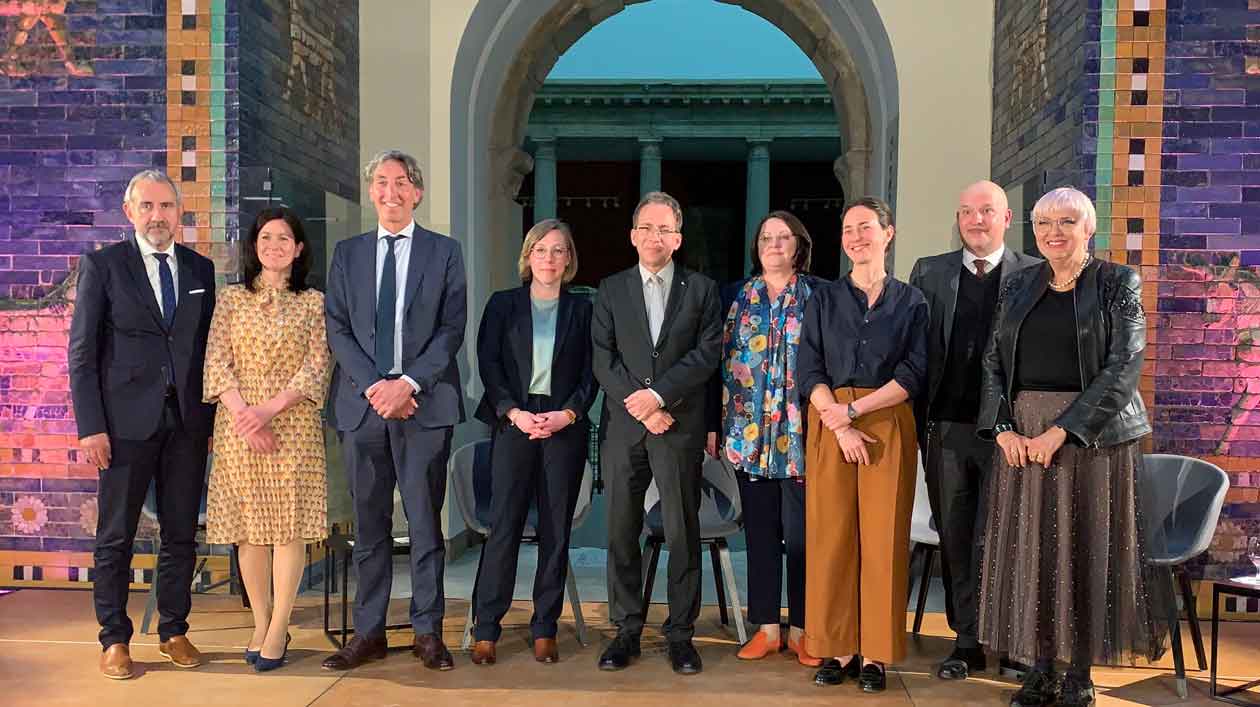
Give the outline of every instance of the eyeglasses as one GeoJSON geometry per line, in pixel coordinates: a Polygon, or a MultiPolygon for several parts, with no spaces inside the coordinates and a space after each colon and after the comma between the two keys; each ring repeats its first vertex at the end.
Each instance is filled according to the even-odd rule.
{"type": "Polygon", "coordinates": [[[654,235],[662,239],[666,239],[680,231],[664,226],[654,227],[650,225],[637,226],[633,229],[642,237],[646,237],[654,235]]]}
{"type": "Polygon", "coordinates": [[[1033,224],[1034,229],[1040,231],[1049,231],[1053,226],[1057,226],[1059,230],[1066,231],[1071,230],[1076,224],[1078,219],[1074,217],[1063,217],[1065,218],[1054,219],[1040,218],[1034,219],[1033,224]]]}
{"type": "Polygon", "coordinates": [[[569,248],[564,246],[558,246],[550,248],[543,246],[534,246],[530,252],[531,256],[538,259],[546,259],[549,255],[557,259],[563,259],[569,255],[569,248]]]}
{"type": "Polygon", "coordinates": [[[767,246],[774,244],[784,244],[793,241],[796,235],[789,233],[772,235],[768,234],[760,235],[757,240],[760,245],[767,246]]]}
{"type": "Polygon", "coordinates": [[[958,213],[961,218],[968,219],[972,218],[978,214],[983,220],[989,220],[995,217],[997,213],[996,209],[990,206],[987,206],[980,209],[974,209],[970,207],[963,207],[959,208],[958,213]]]}

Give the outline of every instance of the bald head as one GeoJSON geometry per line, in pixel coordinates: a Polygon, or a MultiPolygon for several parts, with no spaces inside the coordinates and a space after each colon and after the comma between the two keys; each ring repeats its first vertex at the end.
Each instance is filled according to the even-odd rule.
{"type": "Polygon", "coordinates": [[[958,230],[964,247],[978,257],[986,257],[1004,245],[1004,234],[1011,224],[1012,216],[1004,190],[999,185],[987,180],[981,180],[966,187],[960,196],[958,209],[956,213],[958,230]]]}

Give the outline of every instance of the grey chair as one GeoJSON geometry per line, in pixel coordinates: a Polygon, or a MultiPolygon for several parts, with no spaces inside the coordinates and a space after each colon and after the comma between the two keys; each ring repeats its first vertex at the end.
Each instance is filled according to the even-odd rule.
{"type": "MultiPolygon", "coordinates": [[[[720,460],[705,456],[702,468],[703,480],[699,518],[701,544],[708,547],[711,557],[720,618],[723,625],[730,625],[730,616],[733,615],[739,642],[744,644],[748,639],[739,598],[737,583],[726,538],[742,529],[742,513],[738,483],[731,468],[720,460]],[[730,612],[728,615],[728,598],[730,603],[730,612]]],[[[645,496],[645,524],[643,609],[645,614],[650,606],[653,587],[661,553],[665,543],[664,526],[661,514],[658,490],[654,480],[649,486],[645,496]]]]}
{"type": "MultiPolygon", "coordinates": [[[[1206,660],[1191,581],[1183,565],[1207,550],[1214,534],[1229,482],[1227,474],[1217,466],[1196,458],[1164,454],[1145,454],[1138,479],[1145,521],[1146,560],[1149,564],[1165,568],[1171,582],[1180,587],[1181,599],[1191,631],[1199,670],[1207,669],[1206,660]]],[[[1180,635],[1179,615],[1174,605],[1169,617],[1178,693],[1181,698],[1188,696],[1180,635]]]]}
{"type": "MultiPolygon", "coordinates": [[[[479,548],[478,565],[467,612],[461,645],[465,650],[471,645],[472,631],[475,621],[475,594],[482,567],[484,541],[489,535],[492,519],[488,517],[488,495],[477,493],[476,473],[478,464],[489,465],[491,440],[485,439],[465,444],[451,454],[448,464],[452,494],[466,526],[481,536],[483,543],[479,548]]],[[[584,619],[573,567],[570,558],[567,572],[566,591],[574,616],[578,641],[581,646],[587,645],[584,619]]],[[[585,466],[572,525],[573,529],[579,528],[588,516],[591,508],[592,470],[588,460],[585,466]]],[[[537,542],[536,519],[538,510],[531,506],[522,538],[524,542],[537,542]]]]}
{"type": "MultiPolygon", "coordinates": [[[[925,472],[921,456],[919,459],[910,533],[911,541],[911,568],[917,559],[920,563],[921,571],[912,634],[917,636],[920,632],[926,601],[940,541],[932,513],[925,478],[925,472]]],[[[910,574],[910,585],[914,584],[913,570],[910,574]]]]}
{"type": "MultiPolygon", "coordinates": [[[[218,582],[204,583],[198,588],[198,580],[208,561],[209,555],[202,555],[194,571],[193,590],[205,593],[229,583],[232,593],[241,593],[243,606],[249,608],[249,599],[243,584],[239,579],[239,572],[236,546],[232,545],[229,552],[229,577],[218,582]]],[[[158,564],[155,562],[151,577],[150,587],[140,629],[141,634],[148,635],[157,606],[158,564]]],[[[197,532],[204,537],[207,515],[206,507],[209,475],[213,462],[213,455],[209,455],[207,459],[206,473],[204,478],[197,524],[197,532]]],[[[141,509],[142,515],[154,523],[158,523],[158,517],[155,482],[151,481],[141,509]]],[[[153,537],[153,554],[156,559],[160,554],[161,543],[160,534],[153,537]]]]}

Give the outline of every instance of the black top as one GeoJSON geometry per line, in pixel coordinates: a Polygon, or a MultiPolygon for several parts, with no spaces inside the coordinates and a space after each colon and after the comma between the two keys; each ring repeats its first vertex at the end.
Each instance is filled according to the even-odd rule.
{"type": "Polygon", "coordinates": [[[1001,279],[1002,267],[1001,263],[982,277],[961,266],[954,318],[942,380],[948,383],[942,386],[932,402],[929,419],[974,424],[979,414],[981,360],[988,342],[1001,279]]]}
{"type": "Polygon", "coordinates": [[[1076,333],[1076,318],[1073,291],[1057,292],[1048,288],[1045,293],[1029,313],[1020,329],[1016,355],[1015,390],[1077,392],[1083,389],[1080,376],[1080,363],[1076,333]]]}
{"type": "Polygon", "coordinates": [[[806,400],[815,386],[821,384],[830,388],[847,387],[877,388],[895,379],[913,399],[924,391],[926,384],[927,358],[927,335],[930,317],[927,302],[920,291],[890,276],[886,278],[883,291],[873,307],[868,310],[866,294],[854,285],[849,277],[818,287],[806,307],[797,364],[797,372],[802,398],[806,400]]]}

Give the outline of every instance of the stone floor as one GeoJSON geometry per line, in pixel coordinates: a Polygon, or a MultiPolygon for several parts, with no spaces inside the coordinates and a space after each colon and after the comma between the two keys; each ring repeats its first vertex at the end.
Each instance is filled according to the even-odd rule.
{"type": "MultiPolygon", "coordinates": [[[[291,664],[273,673],[257,675],[242,662],[241,652],[250,632],[250,615],[233,596],[195,595],[190,637],[210,659],[202,668],[184,672],[163,661],[156,651],[156,636],[137,636],[131,649],[142,673],[129,682],[108,682],[97,673],[98,646],[89,593],[81,591],[25,590],[0,597],[0,704],[8,707],[82,705],[221,705],[315,706],[350,705],[670,705],[734,707],[772,702],[795,705],[834,704],[839,700],[860,700],[868,704],[1005,704],[1014,686],[990,674],[962,683],[945,683],[932,677],[933,663],[949,650],[948,630],[940,613],[925,616],[923,637],[911,639],[909,659],[889,675],[889,689],[880,696],[861,695],[853,685],[821,689],[810,682],[811,671],[782,656],[748,664],[736,660],[734,635],[718,623],[716,607],[706,607],[696,632],[706,671],[695,677],[678,677],[668,670],[659,633],[645,635],[645,656],[627,671],[608,675],[595,669],[596,658],[611,632],[602,603],[585,604],[592,645],[579,647],[568,615],[561,629],[561,663],[548,667],[533,662],[528,643],[528,603],[518,602],[509,616],[496,667],[474,667],[463,652],[456,651],[457,669],[443,674],[426,671],[405,651],[395,652],[386,660],[342,675],[323,671],[318,665],[331,646],[322,633],[322,596],[302,595],[296,612],[291,664]]],[[[1099,704],[1179,705],[1168,660],[1153,668],[1098,670],[1099,704]]],[[[1222,626],[1220,674],[1236,679],[1260,677],[1260,624],[1233,623],[1222,626]]],[[[453,646],[459,645],[465,601],[449,599],[445,639],[453,646]]],[[[1209,704],[1207,673],[1191,672],[1189,704],[1209,704]]],[[[406,600],[395,600],[390,619],[406,617],[406,600]]],[[[132,595],[132,616],[138,620],[145,596],[132,595]]],[[[411,639],[405,632],[393,636],[393,644],[405,647],[411,639]]],[[[651,619],[663,619],[664,607],[656,606],[651,619]]],[[[1183,632],[1189,649],[1189,630],[1183,632]]]]}

